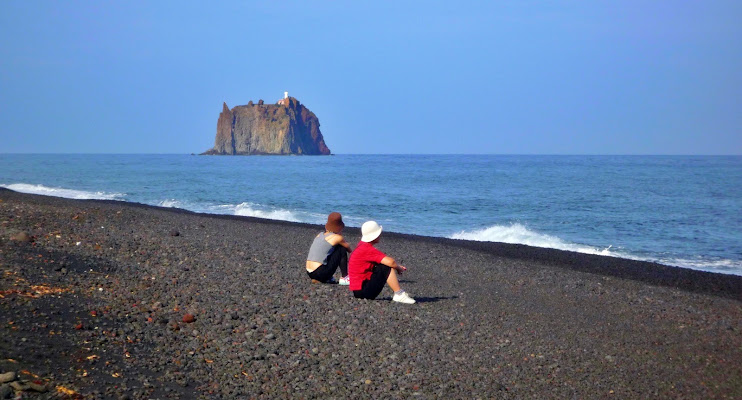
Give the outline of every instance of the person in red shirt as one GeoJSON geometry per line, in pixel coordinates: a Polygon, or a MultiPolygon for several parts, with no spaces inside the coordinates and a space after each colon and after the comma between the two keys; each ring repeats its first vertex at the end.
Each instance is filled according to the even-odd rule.
{"type": "Polygon", "coordinates": [[[401,288],[397,277],[407,270],[404,266],[397,264],[395,260],[374,247],[378,240],[383,228],[374,221],[367,221],[361,226],[362,236],[361,241],[351,255],[348,265],[349,278],[350,282],[349,288],[356,298],[374,299],[379,295],[386,283],[394,292],[392,301],[413,305],[416,301],[401,288]]]}

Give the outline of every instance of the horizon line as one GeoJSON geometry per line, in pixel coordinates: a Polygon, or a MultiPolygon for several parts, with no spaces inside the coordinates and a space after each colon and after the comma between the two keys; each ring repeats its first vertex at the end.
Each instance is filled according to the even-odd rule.
{"type": "MultiPolygon", "coordinates": [[[[701,153],[697,154],[677,153],[660,154],[656,153],[332,153],[328,156],[360,155],[367,156],[663,156],[692,157],[699,156],[722,157],[731,157],[742,156],[742,153],[734,154],[721,154],[701,153]]],[[[198,153],[164,152],[128,153],[102,152],[0,152],[0,155],[185,155],[198,156],[203,155],[198,153]]],[[[253,156],[304,157],[324,157],[325,155],[272,154],[256,154],[254,155],[215,155],[221,157],[249,157],[253,156]]]]}

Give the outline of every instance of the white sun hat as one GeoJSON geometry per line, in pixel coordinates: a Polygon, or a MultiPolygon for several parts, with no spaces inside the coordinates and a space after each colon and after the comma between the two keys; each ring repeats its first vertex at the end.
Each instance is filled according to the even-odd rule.
{"type": "Polygon", "coordinates": [[[378,238],[382,231],[382,227],[375,221],[368,221],[363,224],[361,228],[362,235],[361,242],[370,242],[378,238]]]}

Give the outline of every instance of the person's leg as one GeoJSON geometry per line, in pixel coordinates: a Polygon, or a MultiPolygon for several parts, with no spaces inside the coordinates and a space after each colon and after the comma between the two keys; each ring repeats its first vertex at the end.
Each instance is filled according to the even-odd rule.
{"type": "Polygon", "coordinates": [[[387,280],[387,283],[394,292],[392,299],[392,301],[397,302],[408,304],[414,304],[416,301],[402,290],[399,284],[398,277],[395,269],[392,269],[387,280]]]}
{"type": "Polygon", "coordinates": [[[390,272],[386,282],[389,286],[392,291],[396,293],[397,292],[401,290],[400,284],[399,283],[396,269],[390,268],[390,272]]]}
{"type": "Polygon", "coordinates": [[[339,267],[342,277],[348,277],[348,254],[346,250],[346,249],[341,247],[342,258],[339,264],[339,267]]]}
{"type": "Polygon", "coordinates": [[[336,270],[340,267],[342,272],[344,268],[346,275],[347,273],[347,253],[343,247],[339,245],[333,247],[334,248],[332,252],[328,257],[325,263],[309,274],[310,278],[314,279],[321,282],[326,282],[331,280],[336,270]]]}
{"type": "Polygon", "coordinates": [[[328,257],[327,261],[327,265],[333,268],[333,274],[337,268],[339,268],[343,278],[348,275],[347,267],[348,263],[348,258],[346,249],[339,245],[335,245],[333,251],[328,257]]]}
{"type": "Polygon", "coordinates": [[[372,274],[369,280],[363,282],[361,290],[354,291],[354,295],[356,298],[375,299],[382,291],[392,270],[390,267],[380,264],[375,264],[372,274]]]}
{"type": "Polygon", "coordinates": [[[332,277],[337,267],[333,268],[325,264],[323,264],[312,272],[308,273],[309,277],[313,279],[323,283],[329,281],[332,277]]]}

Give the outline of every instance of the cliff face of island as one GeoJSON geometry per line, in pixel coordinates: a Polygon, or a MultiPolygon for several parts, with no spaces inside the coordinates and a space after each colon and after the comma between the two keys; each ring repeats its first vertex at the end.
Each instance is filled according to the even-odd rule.
{"type": "Polygon", "coordinates": [[[230,110],[225,102],[217,123],[217,129],[214,147],[201,154],[212,155],[253,155],[264,154],[287,155],[331,155],[330,149],[326,145],[319,128],[320,124],[316,115],[304,106],[295,97],[286,97],[275,104],[266,104],[261,100],[255,105],[251,100],[247,105],[236,106],[230,110]]]}

